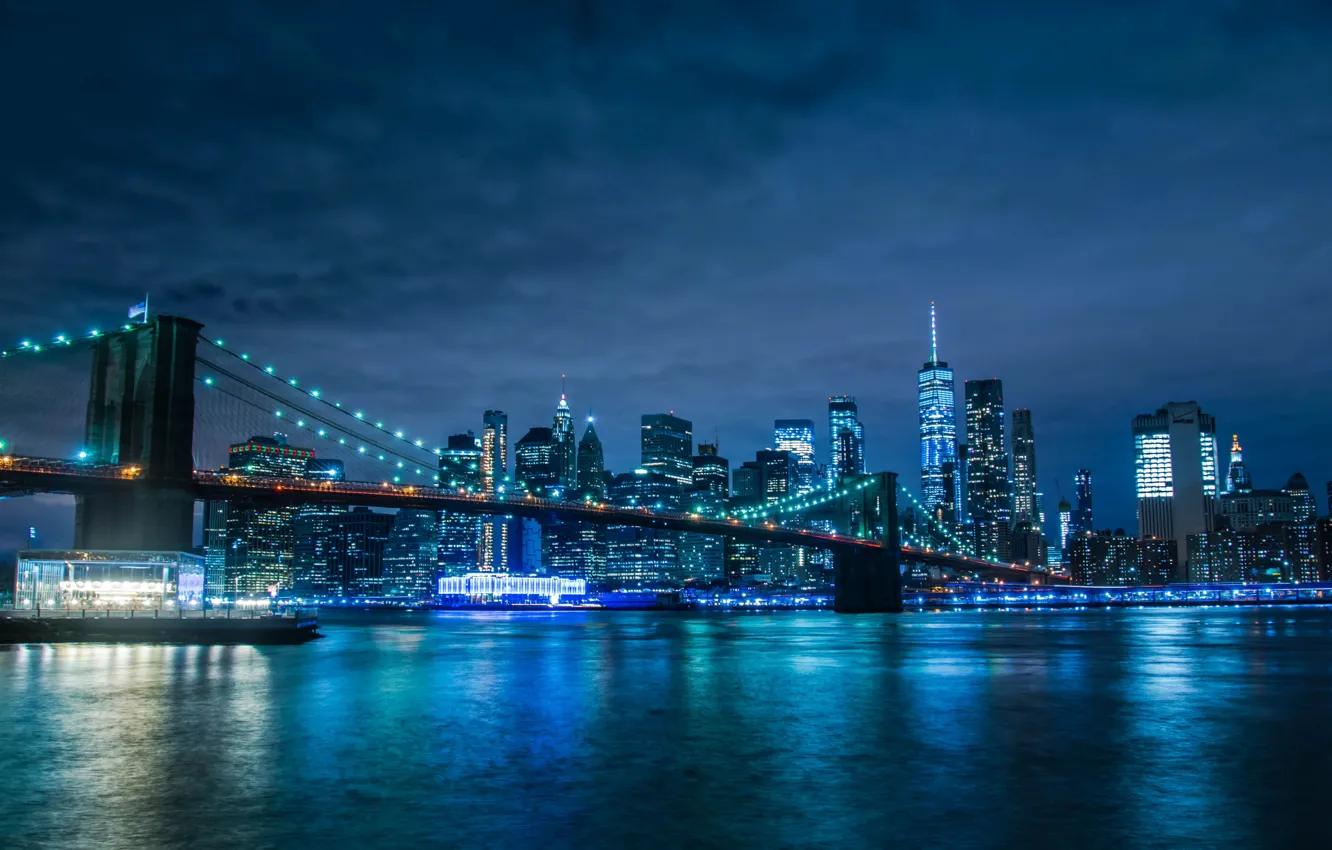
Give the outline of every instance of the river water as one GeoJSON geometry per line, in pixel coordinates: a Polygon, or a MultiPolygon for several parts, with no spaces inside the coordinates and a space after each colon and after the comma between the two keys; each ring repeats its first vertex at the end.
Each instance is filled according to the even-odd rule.
{"type": "Polygon", "coordinates": [[[381,614],[326,619],[327,639],[302,647],[29,646],[0,648],[0,846],[10,848],[675,847],[1332,847],[1332,608],[1265,608],[1036,612],[964,612],[848,617],[823,612],[707,615],[650,612],[381,614]]]}

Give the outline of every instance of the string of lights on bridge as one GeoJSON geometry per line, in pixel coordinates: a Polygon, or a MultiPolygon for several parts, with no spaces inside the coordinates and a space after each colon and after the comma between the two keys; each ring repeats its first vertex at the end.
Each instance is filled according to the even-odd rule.
{"type": "MultiPolygon", "coordinates": [[[[772,503],[734,511],[733,515],[748,521],[766,518],[771,515],[787,512],[798,513],[815,508],[835,499],[845,497],[857,490],[862,490],[875,480],[871,476],[853,485],[844,487],[839,491],[825,489],[787,496],[772,503]]],[[[966,550],[949,530],[937,522],[923,507],[911,491],[899,482],[898,489],[915,505],[915,515],[925,517],[930,526],[940,533],[945,540],[960,551],[966,550]]],[[[903,530],[903,535],[914,545],[923,549],[934,548],[925,539],[913,533],[903,530]]]]}
{"type": "MultiPolygon", "coordinates": [[[[345,409],[340,401],[329,401],[318,388],[304,388],[296,377],[278,373],[275,367],[271,365],[260,366],[246,353],[233,351],[227,348],[223,339],[211,339],[206,341],[216,349],[246,364],[258,372],[284,384],[288,387],[323,405],[329,409],[348,417],[359,425],[371,428],[380,432],[388,438],[399,441],[415,449],[430,452],[437,456],[442,455],[442,448],[427,449],[423,440],[410,438],[401,430],[385,426],[383,420],[367,417],[363,411],[345,409]]],[[[281,418],[281,411],[275,411],[275,415],[281,418]]]]}
{"type": "MultiPolygon", "coordinates": [[[[313,437],[336,443],[351,450],[347,437],[351,437],[356,442],[360,442],[354,433],[322,420],[308,422],[298,413],[295,417],[279,409],[272,411],[271,415],[285,426],[299,429],[313,437]],[[318,427],[321,423],[329,427],[318,427]]],[[[385,448],[382,453],[370,451],[364,442],[353,449],[357,457],[370,462],[383,463],[396,471],[391,478],[393,484],[401,483],[402,476],[396,473],[408,474],[408,461],[414,468],[414,474],[428,482],[437,483],[440,479],[434,468],[428,471],[417,466],[415,460],[385,448]]],[[[206,387],[228,395],[263,412],[268,412],[267,408],[220,387],[218,380],[212,376],[202,376],[195,379],[206,387]]],[[[369,445],[376,449],[384,448],[370,440],[369,445]]]]}
{"type": "Polygon", "coordinates": [[[75,335],[60,333],[53,336],[46,343],[36,342],[29,338],[22,339],[15,348],[0,350],[0,357],[8,357],[20,355],[29,355],[56,350],[61,350],[72,347],[77,343],[89,342],[104,337],[134,330],[142,325],[126,324],[120,328],[109,332],[94,328],[84,335],[75,335]]]}

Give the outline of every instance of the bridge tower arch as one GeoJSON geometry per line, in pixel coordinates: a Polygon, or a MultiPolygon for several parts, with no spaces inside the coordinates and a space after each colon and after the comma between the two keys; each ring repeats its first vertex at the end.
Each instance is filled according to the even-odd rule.
{"type": "Polygon", "coordinates": [[[142,485],[132,493],[76,496],[74,547],[78,548],[188,551],[193,546],[193,493],[194,365],[201,324],[183,317],[157,316],[138,329],[101,338],[95,343],[85,430],[85,449],[95,462],[139,467],[142,485]]]}

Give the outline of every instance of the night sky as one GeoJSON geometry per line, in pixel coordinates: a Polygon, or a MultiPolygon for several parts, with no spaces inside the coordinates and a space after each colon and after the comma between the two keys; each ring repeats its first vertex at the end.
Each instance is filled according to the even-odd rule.
{"type": "Polygon", "coordinates": [[[574,411],[595,410],[611,469],[637,465],[639,414],[675,409],[737,464],[770,443],[774,417],[812,417],[826,461],[826,396],[848,392],[860,400],[869,465],[919,485],[915,372],[929,355],[928,303],[940,307],[940,353],[962,378],[1002,377],[1008,406],[1033,409],[1040,484],[1053,511],[1057,478],[1067,496],[1079,465],[1096,475],[1097,525],[1134,528],[1131,418],[1171,400],[1197,399],[1226,435],[1238,430],[1257,486],[1278,487],[1298,468],[1320,496],[1332,472],[1332,357],[1332,9],[1327,2],[940,2],[576,0],[348,3],[0,1],[0,340],[106,325],[151,291],[154,310],[198,318],[219,335],[434,439],[480,425],[485,407],[509,410],[512,438],[550,421],[565,372],[574,411]]]}

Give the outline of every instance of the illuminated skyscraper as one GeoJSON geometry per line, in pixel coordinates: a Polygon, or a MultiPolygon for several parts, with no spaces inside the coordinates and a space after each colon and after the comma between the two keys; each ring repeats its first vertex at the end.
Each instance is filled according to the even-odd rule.
{"type": "MultiPolygon", "coordinates": [[[[968,462],[969,448],[965,442],[959,442],[956,451],[956,458],[954,470],[955,490],[955,502],[954,509],[958,526],[964,526],[970,524],[970,511],[967,487],[968,483],[968,462]]],[[[963,425],[965,431],[965,421],[963,425]]]]}
{"type": "Polygon", "coordinates": [[[1238,434],[1233,434],[1232,439],[1232,446],[1230,452],[1230,459],[1227,476],[1226,493],[1247,492],[1253,489],[1250,477],[1243,460],[1242,448],[1238,440],[1238,434]]]}
{"type": "Polygon", "coordinates": [[[920,440],[922,505],[933,515],[939,516],[939,505],[945,502],[956,504],[956,493],[946,493],[943,466],[956,460],[956,433],[954,372],[937,355],[937,331],[935,317],[935,307],[932,301],[930,310],[931,328],[931,358],[918,373],[918,397],[920,440]]]}
{"type": "Polygon", "coordinates": [[[464,434],[451,435],[447,441],[447,447],[440,451],[440,489],[459,490],[475,493],[482,491],[482,476],[481,469],[483,458],[482,441],[475,436],[473,432],[469,431],[464,434]]]}
{"type": "Polygon", "coordinates": [[[813,421],[806,419],[780,419],[774,421],[774,441],[776,450],[789,452],[795,460],[796,465],[794,493],[801,494],[812,492],[820,482],[815,483],[815,438],[813,421]]]}
{"type": "Polygon", "coordinates": [[[602,445],[595,429],[593,417],[589,414],[586,427],[578,446],[577,473],[579,494],[585,498],[591,498],[597,501],[603,501],[606,496],[606,485],[604,473],[604,458],[602,445]]]}
{"type": "Polygon", "coordinates": [[[562,392],[554,418],[552,429],[554,459],[558,478],[557,485],[563,490],[568,491],[577,487],[575,435],[572,418],[565,394],[562,392]]]}
{"type": "Polygon", "coordinates": [[[561,459],[558,454],[559,445],[551,428],[537,427],[530,429],[514,446],[515,467],[514,478],[515,489],[540,496],[553,495],[559,488],[561,459]]]}
{"type": "Polygon", "coordinates": [[[1218,467],[1214,418],[1202,412],[1195,401],[1169,403],[1154,413],[1137,416],[1133,421],[1139,537],[1175,540],[1177,549],[1177,561],[1182,571],[1187,572],[1187,536],[1213,531],[1217,497],[1218,467]]]}
{"type": "Polygon", "coordinates": [[[1075,475],[1075,494],[1076,506],[1070,520],[1070,534],[1088,533],[1093,531],[1092,475],[1088,469],[1078,469],[1075,475]]]}
{"type": "Polygon", "coordinates": [[[483,492],[487,495],[493,495],[503,483],[507,474],[508,454],[507,431],[507,415],[504,411],[494,410],[486,410],[484,416],[484,426],[482,440],[481,480],[483,492]]]}
{"type": "Polygon", "coordinates": [[[1070,503],[1066,500],[1061,498],[1058,507],[1059,537],[1059,546],[1061,552],[1066,550],[1068,545],[1068,540],[1072,531],[1072,509],[1070,503]]]}
{"type": "MultiPolygon", "coordinates": [[[[478,566],[478,557],[482,522],[480,517],[441,510],[438,520],[438,566],[445,575],[456,576],[476,571],[478,566]]],[[[481,466],[483,453],[481,440],[470,431],[463,434],[451,435],[440,455],[440,485],[442,489],[479,493],[482,489],[481,466]]]]}
{"type": "Polygon", "coordinates": [[[965,381],[967,442],[968,446],[968,504],[975,531],[977,556],[1007,562],[1011,556],[1010,540],[1012,505],[1009,487],[1009,462],[1005,430],[1002,382],[998,379],[965,381]]]}
{"type": "MultiPolygon", "coordinates": [[[[608,541],[606,575],[610,583],[671,582],[679,579],[679,533],[662,530],[624,526],[610,526],[605,530],[608,541]]],[[[640,468],[614,477],[609,488],[608,497],[617,506],[669,511],[679,511],[686,493],[677,482],[658,472],[640,468]]]]}
{"type": "Polygon", "coordinates": [[[730,496],[729,461],[725,458],[718,455],[718,444],[699,443],[698,454],[693,459],[693,488],[695,492],[709,492],[717,494],[724,500],[730,496]]]}
{"type": "Polygon", "coordinates": [[[1300,473],[1296,471],[1287,481],[1284,492],[1290,495],[1292,500],[1292,510],[1295,523],[1312,523],[1316,516],[1317,507],[1306,478],[1300,473]]]}
{"type": "MultiPolygon", "coordinates": [[[[488,496],[504,491],[507,472],[508,453],[507,434],[507,413],[497,410],[487,410],[484,415],[481,468],[483,493],[488,496]]],[[[498,518],[489,518],[483,521],[479,552],[478,567],[480,571],[507,571],[510,547],[509,524],[498,518]]]]}
{"type": "Polygon", "coordinates": [[[224,500],[207,500],[204,504],[203,538],[205,562],[205,594],[208,599],[212,599],[226,592],[226,563],[228,544],[227,522],[229,503],[224,500]]]}
{"type": "Polygon", "coordinates": [[[864,475],[865,471],[864,442],[863,427],[858,419],[858,405],[853,397],[844,395],[828,398],[830,459],[827,471],[829,488],[835,486],[843,477],[864,475]]]}
{"type": "Polygon", "coordinates": [[[748,504],[753,504],[760,500],[762,476],[762,470],[756,461],[747,461],[732,471],[731,480],[731,497],[734,502],[748,504]]]}
{"type": "Polygon", "coordinates": [[[659,473],[685,491],[692,488],[692,472],[693,442],[691,421],[669,414],[644,414],[641,420],[641,468],[659,473]]]}
{"type": "Polygon", "coordinates": [[[383,553],[394,523],[394,515],[376,512],[364,507],[356,507],[341,517],[341,539],[336,549],[337,566],[333,569],[343,578],[344,595],[356,597],[379,597],[384,596],[383,553]]]}
{"type": "MultiPolygon", "coordinates": [[[[226,572],[225,590],[234,593],[265,593],[271,586],[289,590],[293,586],[294,526],[295,508],[259,508],[231,503],[227,515],[226,572]]],[[[278,434],[271,437],[254,436],[244,443],[232,445],[229,450],[228,467],[231,472],[246,478],[304,478],[314,450],[288,446],[285,435],[278,434]]]]}
{"type": "Polygon", "coordinates": [[[776,450],[761,450],[756,453],[756,463],[761,471],[760,492],[761,500],[769,504],[775,503],[794,491],[795,483],[797,479],[797,465],[795,457],[789,452],[776,450]]]}
{"type": "Polygon", "coordinates": [[[1037,530],[1043,527],[1036,491],[1036,463],[1035,444],[1031,413],[1029,409],[1016,409],[1014,413],[1012,443],[1013,505],[1014,521],[1029,521],[1037,530]]]}
{"type": "Polygon", "coordinates": [[[399,597],[411,600],[425,600],[431,598],[436,583],[437,555],[437,516],[434,510],[401,509],[396,515],[383,552],[384,596],[399,597]]]}
{"type": "MultiPolygon", "coordinates": [[[[293,588],[298,595],[320,597],[334,597],[343,595],[343,577],[338,567],[340,547],[343,539],[342,522],[348,510],[345,505],[317,504],[303,505],[296,509],[293,524],[294,547],[293,568],[293,588]]],[[[345,481],[345,474],[342,462],[337,460],[310,458],[306,472],[311,479],[333,481],[345,481]]]]}

